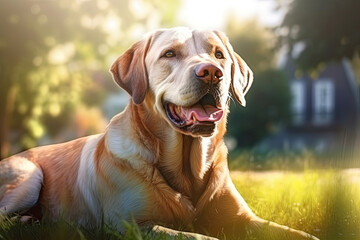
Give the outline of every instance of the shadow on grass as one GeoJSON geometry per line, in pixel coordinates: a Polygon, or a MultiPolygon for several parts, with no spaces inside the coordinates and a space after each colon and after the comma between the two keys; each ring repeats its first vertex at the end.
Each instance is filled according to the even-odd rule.
{"type": "Polygon", "coordinates": [[[123,221],[125,229],[124,234],[111,227],[105,225],[98,229],[89,230],[64,220],[60,220],[56,222],[44,221],[39,222],[37,221],[24,223],[20,221],[20,216],[10,218],[5,218],[0,221],[0,239],[3,240],[181,240],[196,239],[194,238],[188,237],[181,235],[175,236],[171,236],[165,233],[153,231],[149,228],[140,228],[134,221],[130,222],[123,221]]]}

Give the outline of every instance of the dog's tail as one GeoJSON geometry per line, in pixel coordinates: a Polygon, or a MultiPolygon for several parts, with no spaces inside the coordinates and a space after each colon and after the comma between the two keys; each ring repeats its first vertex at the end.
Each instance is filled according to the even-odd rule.
{"type": "Polygon", "coordinates": [[[0,216],[4,216],[15,213],[21,213],[29,209],[37,203],[43,180],[43,174],[41,168],[37,166],[32,162],[25,158],[16,156],[0,161],[0,216]]]}

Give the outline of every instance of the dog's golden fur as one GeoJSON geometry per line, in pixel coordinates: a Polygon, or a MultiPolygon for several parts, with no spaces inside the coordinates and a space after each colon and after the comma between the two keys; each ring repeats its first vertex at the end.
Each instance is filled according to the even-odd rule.
{"type": "Polygon", "coordinates": [[[122,219],[129,220],[133,218],[140,225],[158,224],[176,229],[189,230],[211,235],[217,237],[224,233],[239,239],[248,231],[266,234],[265,239],[271,235],[278,239],[316,239],[308,234],[263,220],[254,215],[234,186],[230,178],[227,162],[227,150],[223,138],[226,131],[226,118],[229,107],[229,90],[240,104],[245,106],[245,95],[252,83],[252,72],[246,64],[233,50],[224,34],[211,31],[196,31],[182,28],[157,30],[136,43],[114,62],[111,71],[116,82],[131,95],[132,99],[124,111],[113,118],[104,133],[79,139],[66,143],[35,148],[11,157],[0,162],[0,211],[4,214],[21,213],[32,214],[39,218],[45,215],[54,220],[62,217],[88,227],[99,227],[103,221],[123,231],[122,219]]]}

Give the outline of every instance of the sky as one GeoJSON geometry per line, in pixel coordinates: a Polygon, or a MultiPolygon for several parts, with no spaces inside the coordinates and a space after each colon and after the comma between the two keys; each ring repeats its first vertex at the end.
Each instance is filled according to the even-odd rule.
{"type": "Polygon", "coordinates": [[[284,12],[285,11],[275,11],[277,0],[182,0],[182,6],[179,12],[178,18],[180,23],[193,28],[204,29],[213,29],[224,30],[227,21],[229,16],[235,17],[237,21],[257,18],[262,25],[269,27],[275,26],[281,22],[284,12]]]}

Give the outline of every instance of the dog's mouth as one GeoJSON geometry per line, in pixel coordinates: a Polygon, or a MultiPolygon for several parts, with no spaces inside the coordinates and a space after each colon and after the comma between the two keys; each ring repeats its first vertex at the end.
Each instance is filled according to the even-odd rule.
{"type": "Polygon", "coordinates": [[[193,105],[188,107],[175,105],[175,104],[168,102],[164,104],[165,109],[169,120],[178,128],[184,132],[189,132],[196,135],[210,135],[214,131],[216,122],[221,121],[224,111],[218,105],[213,95],[209,93],[204,96],[196,103],[193,105]]]}

